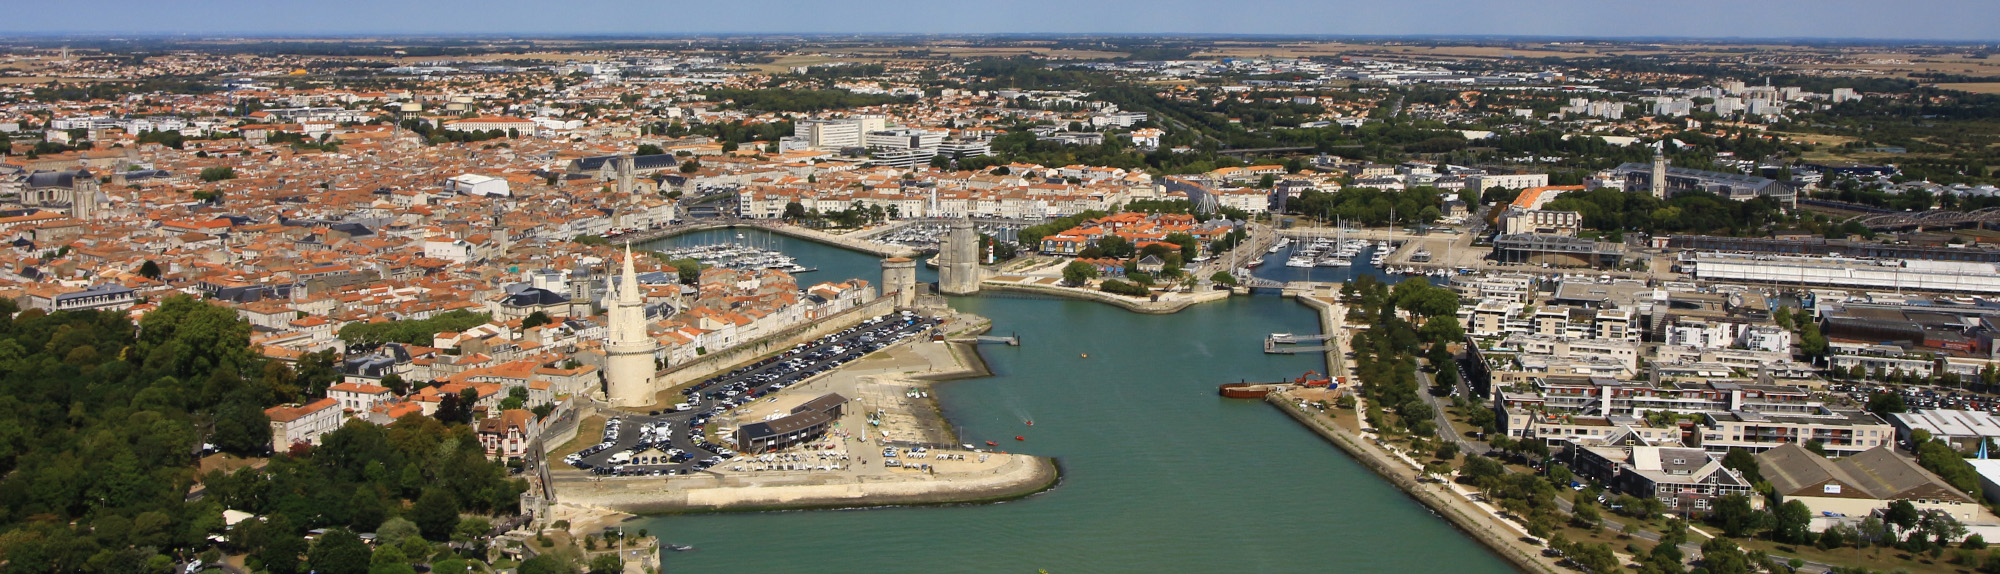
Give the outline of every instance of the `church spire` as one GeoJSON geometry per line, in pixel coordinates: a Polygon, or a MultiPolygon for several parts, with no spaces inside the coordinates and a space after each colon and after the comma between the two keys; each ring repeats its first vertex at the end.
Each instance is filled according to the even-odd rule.
{"type": "Polygon", "coordinates": [[[619,297],[620,303],[626,305],[638,305],[643,303],[637,283],[633,253],[628,241],[621,275],[619,297]]]}

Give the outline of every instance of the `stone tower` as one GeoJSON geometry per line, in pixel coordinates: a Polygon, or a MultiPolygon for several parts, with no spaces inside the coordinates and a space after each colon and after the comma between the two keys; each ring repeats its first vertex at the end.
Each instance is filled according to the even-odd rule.
{"type": "Polygon", "coordinates": [[[1666,173],[1668,164],[1664,152],[1665,141],[1661,141],[1656,148],[1650,175],[1650,193],[1656,197],[1663,199],[1667,196],[1666,189],[1666,173]]]}
{"type": "Polygon", "coordinates": [[[895,296],[896,306],[902,308],[912,307],[918,294],[916,283],[916,262],[908,258],[896,257],[882,260],[882,296],[895,296]]]}
{"type": "Polygon", "coordinates": [[[635,189],[635,175],[636,170],[634,157],[630,154],[620,153],[614,160],[616,183],[615,191],[622,197],[631,195],[635,189]]]}
{"type": "Polygon", "coordinates": [[[978,293],[982,274],[978,265],[979,237],[970,219],[960,219],[950,222],[948,232],[940,247],[938,258],[940,292],[946,295],[969,295],[978,293]]]}
{"type": "Polygon", "coordinates": [[[71,197],[71,207],[70,214],[72,218],[82,221],[88,221],[96,218],[100,192],[100,185],[98,179],[87,172],[80,171],[74,182],[71,197]]]}
{"type": "Polygon", "coordinates": [[[656,370],[654,352],[658,342],[648,335],[644,303],[636,275],[632,253],[628,245],[619,285],[607,291],[603,304],[607,310],[608,334],[605,344],[607,359],[607,395],[612,405],[622,407],[641,407],[651,404],[656,370]]]}

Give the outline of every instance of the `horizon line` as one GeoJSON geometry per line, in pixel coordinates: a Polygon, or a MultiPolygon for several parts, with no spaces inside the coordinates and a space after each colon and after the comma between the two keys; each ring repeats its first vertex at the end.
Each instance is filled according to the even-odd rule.
{"type": "Polygon", "coordinates": [[[508,39],[529,41],[539,39],[621,39],[625,40],[723,38],[789,38],[810,39],[840,37],[852,39],[929,37],[946,38],[1082,38],[1171,39],[1180,38],[1225,39],[1231,38],[1340,40],[1345,39],[1385,40],[1503,40],[1691,43],[1695,42],[1778,43],[1802,43],[1987,45],[2000,43],[2000,39],[1898,38],[1850,36],[1714,36],[1652,35],[1608,36],[1549,34],[1298,34],[1294,33],[1140,32],[789,32],[767,31],[663,32],[475,32],[280,32],[214,31],[169,33],[155,32],[128,33],[101,31],[46,31],[20,32],[0,30],[0,42],[61,39],[118,40],[167,40],[196,41],[225,39],[248,40],[285,40],[322,39],[349,40],[374,39],[418,40],[423,39],[508,39]]]}

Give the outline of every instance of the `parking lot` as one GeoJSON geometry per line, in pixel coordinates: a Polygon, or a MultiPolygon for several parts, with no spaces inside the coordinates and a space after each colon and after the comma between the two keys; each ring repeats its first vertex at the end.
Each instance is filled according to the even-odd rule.
{"type": "Polygon", "coordinates": [[[800,345],[788,351],[704,380],[682,391],[686,400],[672,410],[621,416],[608,419],[601,442],[565,458],[564,462],[596,474],[627,476],[663,476],[685,474],[706,469],[738,455],[729,446],[710,441],[705,429],[708,422],[729,410],[757,400],[776,400],[766,396],[903,340],[925,333],[942,321],[904,312],[876,317],[842,331],[800,345]]]}
{"type": "Polygon", "coordinates": [[[1856,404],[1865,406],[1874,394],[1884,392],[1895,392],[1901,394],[1908,409],[1917,410],[1947,409],[1952,410],[1983,411],[2000,415],[2000,397],[1944,387],[1903,385],[1895,386],[1863,383],[1857,384],[1842,384],[1836,383],[1827,385],[1827,390],[1853,400],[1856,404]]]}

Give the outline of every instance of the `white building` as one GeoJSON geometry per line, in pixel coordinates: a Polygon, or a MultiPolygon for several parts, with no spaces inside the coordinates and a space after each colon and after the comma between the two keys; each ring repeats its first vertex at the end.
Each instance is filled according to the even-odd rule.
{"type": "Polygon", "coordinates": [[[318,445],[322,435],[338,428],[345,419],[345,414],[337,400],[330,398],[323,398],[305,405],[292,405],[272,407],[264,410],[272,429],[272,448],[274,452],[284,452],[296,443],[318,445]]]}
{"type": "Polygon", "coordinates": [[[1495,187],[1517,190],[1548,186],[1548,174],[1482,174],[1469,177],[1466,181],[1466,188],[1479,191],[1495,187]]]}
{"type": "Polygon", "coordinates": [[[496,177],[473,174],[464,174],[447,179],[445,185],[445,190],[466,195],[507,197],[512,195],[507,180],[496,177]]]}

